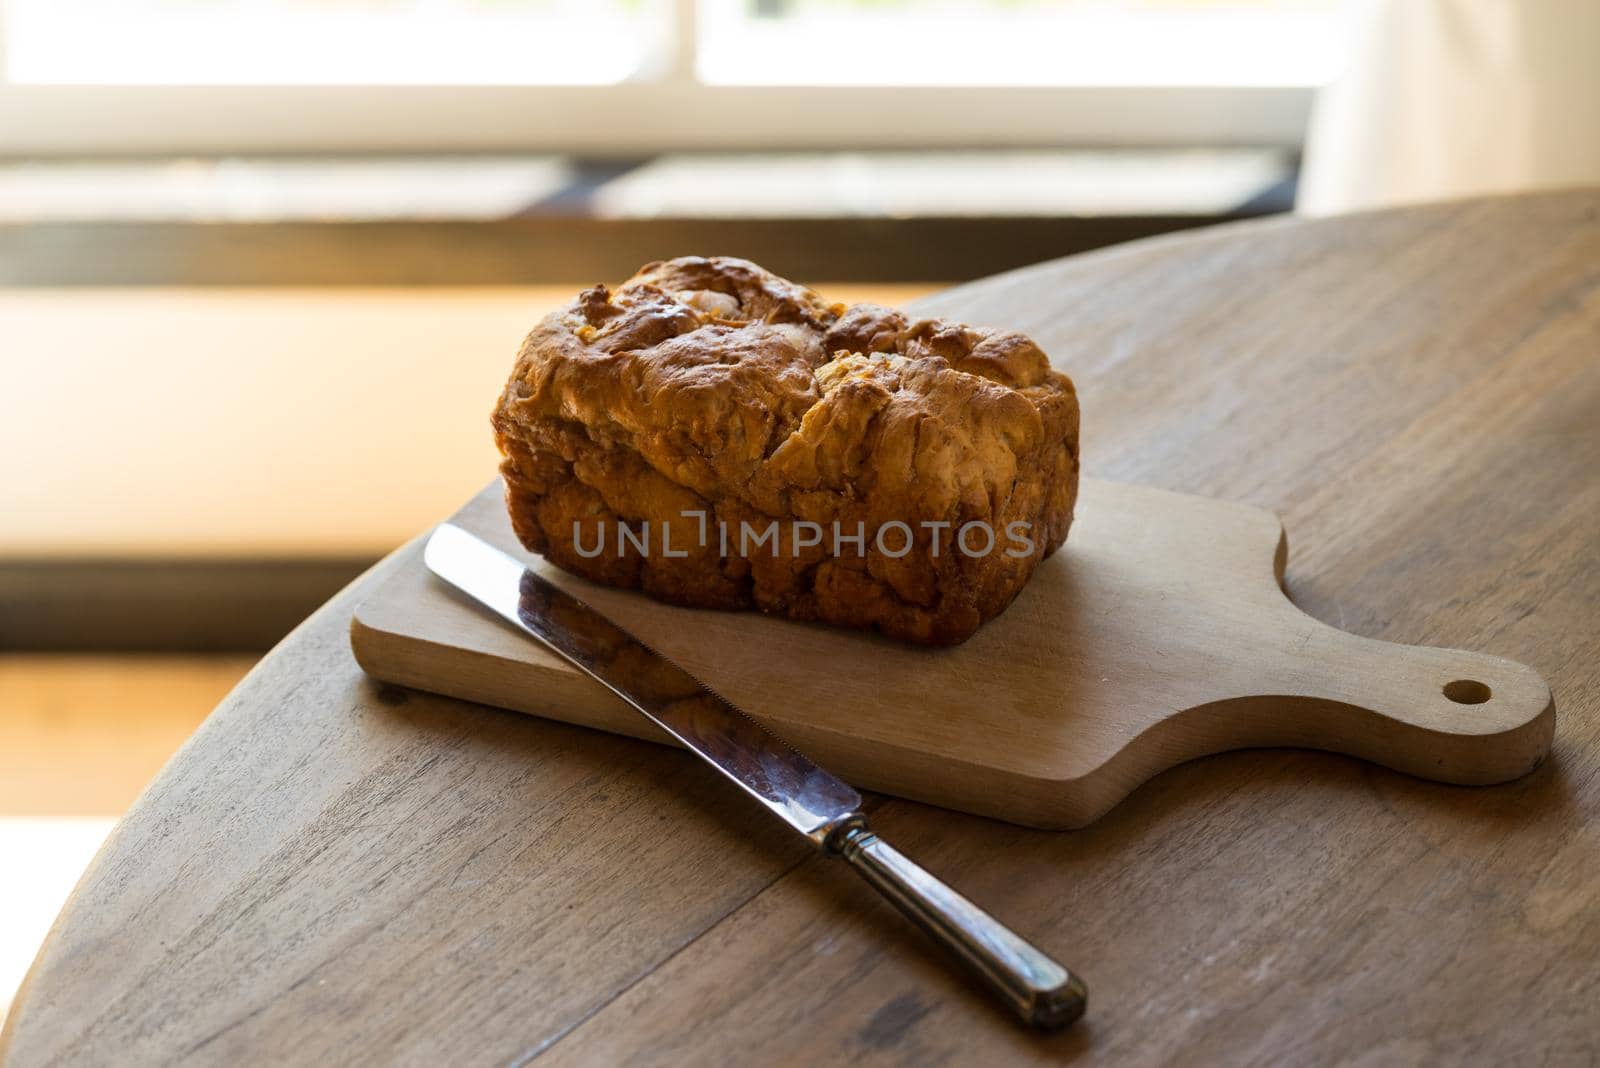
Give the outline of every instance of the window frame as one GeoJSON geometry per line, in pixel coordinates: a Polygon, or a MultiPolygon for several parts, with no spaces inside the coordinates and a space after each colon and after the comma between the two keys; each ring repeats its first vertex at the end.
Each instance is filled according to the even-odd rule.
{"type": "Polygon", "coordinates": [[[735,87],[674,82],[574,87],[552,86],[73,86],[0,84],[0,155],[365,151],[528,151],[620,156],[676,149],[783,149],[1195,144],[1299,146],[1303,138],[1314,90],[1296,87],[914,87],[735,87]]]}

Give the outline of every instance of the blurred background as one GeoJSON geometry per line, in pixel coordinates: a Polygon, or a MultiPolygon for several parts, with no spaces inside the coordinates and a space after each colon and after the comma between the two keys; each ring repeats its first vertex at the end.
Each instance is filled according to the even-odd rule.
{"type": "Polygon", "coordinates": [[[524,331],[581,286],[624,278],[649,259],[692,253],[743,255],[840,298],[898,302],[995,271],[1161,233],[1296,210],[1319,214],[1600,182],[1600,3],[1573,0],[0,0],[0,873],[0,1015],[61,902],[121,810],[265,649],[372,562],[449,512],[494,474],[486,415],[524,331]]]}

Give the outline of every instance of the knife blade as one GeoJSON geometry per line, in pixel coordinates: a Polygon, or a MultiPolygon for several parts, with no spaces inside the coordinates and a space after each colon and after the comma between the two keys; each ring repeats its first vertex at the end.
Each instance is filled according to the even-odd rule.
{"type": "Polygon", "coordinates": [[[617,695],[829,856],[841,858],[984,981],[1029,1025],[1048,1030],[1064,1027],[1084,1013],[1087,989],[1078,977],[905,857],[870,830],[856,790],[821,768],[680,667],[566,591],[464,529],[444,523],[431,534],[424,551],[425,564],[436,575],[542,643],[617,695]]]}

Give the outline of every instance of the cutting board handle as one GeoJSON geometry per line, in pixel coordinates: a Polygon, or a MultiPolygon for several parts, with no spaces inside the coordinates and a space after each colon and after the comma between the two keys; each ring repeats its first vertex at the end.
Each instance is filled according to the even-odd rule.
{"type": "Polygon", "coordinates": [[[1273,631],[1266,674],[1297,707],[1295,715],[1275,717],[1277,744],[1295,744],[1341,752],[1434,780],[1464,784],[1488,784],[1509,781],[1536,768],[1547,754],[1554,728],[1554,704],[1547,682],[1529,666],[1496,656],[1460,650],[1397,644],[1358,636],[1316,621],[1287,603],[1289,613],[1273,631]]]}

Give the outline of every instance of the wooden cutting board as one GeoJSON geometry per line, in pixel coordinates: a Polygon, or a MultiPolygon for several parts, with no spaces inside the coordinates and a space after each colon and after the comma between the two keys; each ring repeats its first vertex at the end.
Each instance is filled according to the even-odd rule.
{"type": "MultiPolygon", "coordinates": [[[[1235,503],[1085,479],[1067,546],[1041,565],[1010,609],[958,648],[924,650],[868,635],[750,614],[667,607],[634,593],[598,587],[537,562],[543,572],[672,658],[830,770],[861,787],[1044,828],[1073,828],[1092,822],[1149,777],[1188,759],[1225,750],[1267,746],[1311,747],[1361,757],[1413,775],[1448,783],[1485,784],[1515,779],[1540,765],[1552,741],[1555,708],[1546,681],[1523,664],[1480,653],[1400,645],[1358,637],[1321,623],[1297,609],[1280,589],[1288,542],[1275,514],[1235,503]]],[[[599,685],[428,574],[415,544],[406,563],[353,613],[352,642],[358,663],[377,679],[661,742],[670,740],[599,685]]],[[[457,513],[453,521],[533,564],[510,532],[497,480],[457,513]]]]}

